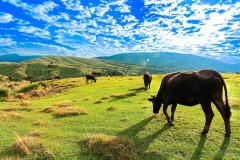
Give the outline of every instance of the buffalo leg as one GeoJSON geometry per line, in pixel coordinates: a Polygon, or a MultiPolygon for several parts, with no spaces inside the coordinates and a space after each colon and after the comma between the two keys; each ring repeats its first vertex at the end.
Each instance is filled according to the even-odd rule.
{"type": "Polygon", "coordinates": [[[206,120],[204,128],[202,132],[203,135],[207,134],[209,130],[212,120],[214,116],[214,114],[211,107],[211,102],[204,102],[206,103],[201,103],[202,108],[205,114],[206,120]]]}
{"type": "Polygon", "coordinates": [[[174,113],[176,109],[177,103],[173,103],[171,107],[171,120],[173,123],[174,119],[174,113]]]}
{"type": "Polygon", "coordinates": [[[221,114],[225,124],[225,135],[226,137],[230,137],[231,132],[230,121],[230,117],[226,117],[226,107],[223,102],[222,100],[218,100],[213,102],[217,108],[218,110],[221,114]]]}
{"type": "Polygon", "coordinates": [[[167,112],[168,105],[165,105],[164,103],[163,108],[163,112],[165,115],[167,119],[168,123],[169,126],[173,126],[173,124],[170,117],[169,116],[167,112]]]}

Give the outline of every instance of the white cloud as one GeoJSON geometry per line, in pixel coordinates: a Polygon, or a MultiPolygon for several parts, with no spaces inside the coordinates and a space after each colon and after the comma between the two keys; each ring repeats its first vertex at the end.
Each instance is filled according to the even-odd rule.
{"type": "Polygon", "coordinates": [[[17,44],[17,42],[12,40],[11,38],[0,38],[0,45],[1,47],[12,46],[17,44]]]}
{"type": "Polygon", "coordinates": [[[0,12],[0,23],[10,23],[8,22],[14,21],[14,19],[12,15],[7,13],[0,12]]]}
{"type": "Polygon", "coordinates": [[[21,32],[34,35],[38,37],[45,38],[49,38],[50,34],[50,32],[46,30],[31,26],[20,26],[18,29],[19,32],[21,32]]]}

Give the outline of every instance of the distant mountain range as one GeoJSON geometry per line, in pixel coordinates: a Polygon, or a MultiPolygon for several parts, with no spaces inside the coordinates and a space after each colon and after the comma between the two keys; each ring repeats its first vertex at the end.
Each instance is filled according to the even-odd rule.
{"type": "MultiPolygon", "coordinates": [[[[26,67],[21,67],[22,69],[35,63],[41,64],[43,68],[50,67],[48,66],[54,64],[55,68],[58,68],[58,71],[54,71],[54,74],[63,73],[61,70],[60,72],[58,67],[69,71],[73,69],[75,73],[73,77],[82,76],[91,71],[96,70],[104,72],[105,75],[137,75],[142,74],[145,70],[155,74],[162,73],[166,73],[178,71],[198,70],[205,69],[212,69],[216,70],[220,72],[240,72],[240,64],[229,64],[219,61],[207,58],[189,54],[182,54],[176,53],[162,52],[160,53],[128,53],[115,55],[111,56],[92,58],[67,57],[59,56],[23,56],[16,54],[6,55],[0,56],[0,62],[22,62],[19,64],[7,64],[19,68],[16,66],[24,66],[26,67]]],[[[71,75],[65,74],[64,72],[64,77],[72,77],[71,75]]],[[[48,78],[45,76],[39,79],[43,79],[48,78]]],[[[1,71],[1,65],[0,68],[1,71]]]]}
{"type": "Polygon", "coordinates": [[[0,55],[0,62],[20,62],[33,59],[36,58],[42,57],[40,56],[23,56],[16,54],[10,54],[8,55],[0,55]]]}
{"type": "Polygon", "coordinates": [[[111,56],[102,57],[98,57],[96,58],[103,59],[117,61],[125,63],[135,64],[149,66],[153,66],[167,68],[172,72],[177,71],[195,70],[208,69],[212,69],[216,70],[220,72],[239,72],[240,70],[240,64],[230,64],[224,63],[220,61],[215,60],[199,56],[188,54],[171,53],[167,52],[163,52],[159,53],[128,53],[115,55],[111,56]]]}

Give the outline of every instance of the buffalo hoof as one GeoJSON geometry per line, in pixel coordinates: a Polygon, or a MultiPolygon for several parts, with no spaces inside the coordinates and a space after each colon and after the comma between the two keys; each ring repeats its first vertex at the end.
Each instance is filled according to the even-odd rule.
{"type": "Polygon", "coordinates": [[[172,123],[168,123],[168,126],[171,127],[175,125],[171,122],[172,123]]]}
{"type": "Polygon", "coordinates": [[[230,137],[230,133],[225,133],[225,137],[230,137]]]}

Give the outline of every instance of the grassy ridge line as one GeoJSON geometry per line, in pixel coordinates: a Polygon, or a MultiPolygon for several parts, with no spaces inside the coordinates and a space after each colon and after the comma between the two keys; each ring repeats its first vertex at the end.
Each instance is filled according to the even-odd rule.
{"type": "Polygon", "coordinates": [[[97,71],[103,73],[101,74],[107,76],[110,75],[140,75],[147,71],[154,73],[161,73],[166,72],[160,68],[154,68],[137,65],[125,64],[120,62],[116,62],[107,60],[103,60],[88,58],[67,57],[59,56],[47,56],[20,63],[0,63],[0,74],[13,77],[15,79],[27,79],[25,78],[31,79],[42,80],[51,79],[58,75],[62,78],[81,77],[92,72],[93,71],[97,71]]]}
{"type": "MultiPolygon", "coordinates": [[[[66,92],[50,96],[43,97],[39,99],[33,99],[28,107],[34,109],[33,111],[18,111],[20,118],[10,118],[4,121],[0,120],[0,135],[2,135],[0,146],[0,158],[12,157],[16,159],[16,155],[7,150],[16,140],[15,132],[21,136],[25,136],[31,133],[36,132],[40,134],[38,137],[44,145],[55,155],[56,159],[84,159],[88,160],[97,159],[103,160],[115,153],[114,149],[109,143],[122,145],[129,147],[124,140],[120,143],[122,138],[126,138],[128,142],[132,144],[130,147],[134,147],[134,158],[141,160],[176,159],[239,159],[240,125],[240,117],[239,113],[240,102],[238,98],[240,93],[240,79],[239,75],[233,74],[224,74],[228,89],[230,104],[233,114],[231,119],[232,131],[233,133],[230,139],[224,138],[224,124],[221,116],[214,105],[212,107],[215,114],[208,136],[199,136],[202,130],[205,122],[205,117],[200,105],[189,107],[178,105],[175,115],[175,126],[171,128],[166,127],[166,119],[161,110],[159,115],[152,117],[152,104],[146,100],[148,97],[157,93],[163,75],[153,75],[153,79],[150,90],[144,92],[142,76],[124,77],[99,77],[98,83],[85,84],[85,78],[71,78],[58,81],[48,81],[48,85],[72,85],[77,86],[66,92]],[[72,116],[61,118],[56,118],[53,113],[41,112],[44,108],[62,104],[67,101],[73,106],[86,109],[87,115],[72,116]],[[88,144],[88,138],[94,138],[95,141],[99,140],[100,144],[94,143],[95,147],[100,153],[98,154],[89,148],[79,145],[79,141],[84,140],[88,144]],[[102,135],[104,139],[95,139],[101,136],[94,135],[102,135]],[[105,147],[103,151],[99,149],[105,147]]],[[[0,105],[0,109],[15,105],[17,108],[16,102],[0,105]]],[[[11,113],[4,111],[5,114],[11,113]]],[[[131,153],[120,153],[124,154],[132,154],[131,153]]]]}

